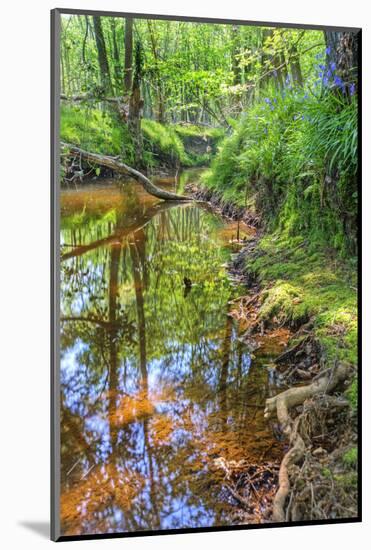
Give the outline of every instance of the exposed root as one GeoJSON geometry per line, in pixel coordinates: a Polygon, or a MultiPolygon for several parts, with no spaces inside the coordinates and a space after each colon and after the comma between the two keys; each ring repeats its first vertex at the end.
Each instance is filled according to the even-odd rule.
{"type": "Polygon", "coordinates": [[[268,418],[275,413],[284,433],[289,440],[290,448],[284,457],[281,464],[279,474],[279,487],[273,502],[273,521],[278,522],[288,521],[286,506],[290,488],[289,470],[292,465],[296,464],[303,458],[306,448],[300,429],[301,414],[294,421],[288,411],[296,406],[301,405],[308,399],[321,394],[325,394],[334,390],[338,384],[346,379],[350,373],[350,369],[348,365],[338,364],[315,378],[311,384],[300,387],[291,388],[283,392],[272,398],[266,399],[265,417],[268,418]]]}

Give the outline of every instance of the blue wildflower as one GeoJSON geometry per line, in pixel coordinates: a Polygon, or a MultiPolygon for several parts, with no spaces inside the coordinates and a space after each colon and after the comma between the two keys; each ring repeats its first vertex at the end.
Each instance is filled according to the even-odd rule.
{"type": "Polygon", "coordinates": [[[342,87],[342,88],[344,87],[344,83],[342,79],[337,75],[335,75],[334,80],[334,84],[338,87],[342,87]]]}
{"type": "Polygon", "coordinates": [[[353,82],[350,87],[350,95],[352,96],[354,95],[356,90],[355,85],[353,82]]]}
{"type": "Polygon", "coordinates": [[[326,55],[330,55],[331,51],[331,48],[332,47],[328,46],[325,51],[326,53],[326,55]]]}
{"type": "Polygon", "coordinates": [[[267,97],[265,99],[264,97],[264,101],[268,104],[271,104],[271,100],[267,97]]]}
{"type": "Polygon", "coordinates": [[[319,68],[324,71],[325,69],[325,65],[321,64],[320,63],[319,68]]]}
{"type": "Polygon", "coordinates": [[[331,71],[335,71],[336,70],[336,66],[335,62],[331,62],[330,65],[330,67],[331,71]]]}
{"type": "Polygon", "coordinates": [[[323,79],[323,82],[324,86],[328,86],[329,82],[329,80],[327,76],[326,75],[323,79]]]}
{"type": "Polygon", "coordinates": [[[321,78],[323,77],[323,73],[321,71],[319,74],[320,79],[321,78]]]}

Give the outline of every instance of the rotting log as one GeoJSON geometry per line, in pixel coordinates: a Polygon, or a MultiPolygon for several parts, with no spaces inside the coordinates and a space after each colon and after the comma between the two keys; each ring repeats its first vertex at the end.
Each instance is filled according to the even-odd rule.
{"type": "Polygon", "coordinates": [[[316,395],[330,392],[334,390],[338,384],[345,380],[350,375],[350,366],[343,364],[338,364],[333,368],[321,373],[315,378],[311,384],[299,387],[289,389],[272,398],[267,399],[264,415],[267,419],[275,413],[286,437],[289,439],[290,449],[285,455],[281,463],[280,467],[278,483],[278,489],[273,504],[273,522],[284,522],[288,520],[286,513],[286,502],[290,490],[289,467],[299,462],[304,455],[306,447],[304,441],[299,432],[300,415],[293,421],[289,413],[289,409],[304,403],[304,401],[316,395]]]}
{"type": "Polygon", "coordinates": [[[61,146],[65,149],[67,155],[74,156],[79,155],[83,159],[93,164],[106,167],[116,172],[129,175],[138,181],[148,193],[160,199],[165,200],[192,201],[192,198],[182,195],[175,194],[159,188],[155,185],[143,174],[137,170],[123,163],[112,157],[89,152],[67,143],[61,142],[61,146]]]}

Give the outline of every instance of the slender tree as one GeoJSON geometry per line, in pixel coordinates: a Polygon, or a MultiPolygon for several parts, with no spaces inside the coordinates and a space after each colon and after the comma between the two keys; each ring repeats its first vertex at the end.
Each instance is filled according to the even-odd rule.
{"type": "Polygon", "coordinates": [[[99,16],[93,16],[93,21],[95,38],[98,56],[98,59],[100,71],[100,78],[102,90],[106,95],[112,95],[113,91],[109,68],[106,45],[105,43],[101,19],[99,16]]]}
{"type": "Polygon", "coordinates": [[[133,54],[133,18],[129,17],[125,19],[125,52],[124,75],[124,90],[125,94],[130,94],[132,87],[132,78],[133,70],[132,72],[133,54]]]}
{"type": "Polygon", "coordinates": [[[129,104],[129,109],[128,124],[131,135],[134,142],[135,160],[136,165],[140,165],[142,161],[142,156],[143,146],[141,130],[141,112],[143,105],[143,101],[141,97],[142,60],[142,49],[140,41],[136,42],[135,57],[135,68],[131,94],[129,104]]]}

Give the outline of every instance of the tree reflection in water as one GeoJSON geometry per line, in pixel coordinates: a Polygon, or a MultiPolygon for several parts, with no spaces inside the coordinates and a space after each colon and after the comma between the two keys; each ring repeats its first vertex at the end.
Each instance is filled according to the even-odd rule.
{"type": "Polygon", "coordinates": [[[158,203],[147,197],[133,184],[126,184],[124,192],[112,184],[62,192],[61,349],[61,522],[63,535],[221,525],[231,523],[231,504],[222,495],[223,473],[213,467],[214,458],[260,460],[264,455],[278,456],[280,451],[263,419],[261,406],[269,389],[267,373],[257,361],[252,360],[238,337],[238,328],[228,315],[228,302],[235,291],[223,266],[230,256],[230,249],[221,237],[225,223],[216,216],[193,204],[158,203]],[[184,292],[184,276],[192,282],[190,292],[184,292]]]}

